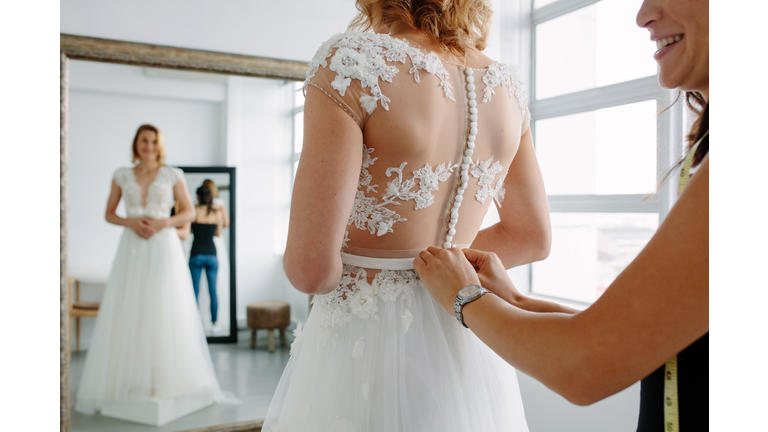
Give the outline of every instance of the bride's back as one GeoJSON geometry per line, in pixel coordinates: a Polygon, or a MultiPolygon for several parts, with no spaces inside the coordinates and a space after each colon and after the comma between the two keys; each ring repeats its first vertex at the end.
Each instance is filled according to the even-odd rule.
{"type": "Polygon", "coordinates": [[[447,239],[454,245],[470,245],[476,235],[488,207],[494,198],[500,203],[503,199],[503,181],[528,124],[528,115],[519,81],[510,66],[495,62],[475,50],[469,55],[466,66],[419,47],[405,39],[379,34],[351,32],[335,36],[321,47],[310,66],[307,83],[322,90],[353,118],[362,131],[364,152],[358,187],[347,230],[343,251],[358,255],[385,257],[406,257],[429,246],[444,246],[447,239]],[[466,189],[460,196],[462,169],[467,175],[466,189]],[[460,208],[454,206],[458,199],[460,208]]]}

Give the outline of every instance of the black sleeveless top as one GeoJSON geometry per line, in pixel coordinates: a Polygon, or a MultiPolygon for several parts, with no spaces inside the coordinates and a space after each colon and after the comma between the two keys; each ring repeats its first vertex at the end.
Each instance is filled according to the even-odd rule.
{"type": "MultiPolygon", "coordinates": [[[[694,431],[709,431],[709,333],[707,333],[677,355],[679,419],[681,432],[694,431]]],[[[663,365],[641,381],[640,411],[637,432],[656,432],[665,431],[664,422],[664,385],[665,365],[663,365]]]]}
{"type": "Polygon", "coordinates": [[[206,224],[193,222],[191,225],[191,230],[194,235],[194,238],[190,254],[190,256],[201,255],[216,255],[216,248],[213,239],[214,235],[216,234],[217,224],[206,224]]]}

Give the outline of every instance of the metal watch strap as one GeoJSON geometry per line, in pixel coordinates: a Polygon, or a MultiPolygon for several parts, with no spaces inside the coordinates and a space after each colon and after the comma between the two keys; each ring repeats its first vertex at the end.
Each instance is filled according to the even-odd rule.
{"type": "Polygon", "coordinates": [[[457,294],[454,300],[454,312],[457,319],[464,328],[470,328],[464,323],[462,310],[465,305],[470,303],[481,298],[483,295],[492,292],[478,285],[471,285],[462,288],[459,292],[464,289],[473,286],[479,289],[478,293],[471,297],[463,299],[460,299],[458,293],[457,294]]]}

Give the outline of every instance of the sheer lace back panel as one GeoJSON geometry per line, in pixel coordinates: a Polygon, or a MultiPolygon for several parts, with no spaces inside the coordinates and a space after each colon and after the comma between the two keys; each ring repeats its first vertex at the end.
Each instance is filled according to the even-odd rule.
{"type": "Polygon", "coordinates": [[[142,203],[141,189],[135,178],[134,169],[130,167],[120,168],[113,175],[114,180],[121,190],[126,209],[127,217],[144,217],[156,219],[164,219],[170,217],[170,213],[175,201],[173,189],[177,181],[183,179],[183,171],[177,168],[163,166],[159,170],[153,182],[149,185],[146,197],[146,204],[142,203]]]}
{"type": "Polygon", "coordinates": [[[470,245],[476,235],[488,207],[494,199],[502,206],[504,191],[503,182],[529,120],[521,86],[511,66],[491,61],[483,56],[472,67],[472,79],[467,79],[466,68],[443,60],[435,53],[424,51],[404,40],[380,34],[350,32],[337,35],[322,45],[310,65],[304,89],[314,87],[332,99],[353,118],[363,132],[364,153],[355,201],[349,220],[343,251],[359,255],[385,257],[412,256],[429,246],[443,246],[450,229],[451,215],[461,182],[462,164],[466,164],[468,183],[462,196],[451,244],[470,245]],[[469,91],[474,91],[476,118],[470,111],[469,91]],[[467,157],[468,139],[473,131],[475,135],[471,156],[467,157]]]}

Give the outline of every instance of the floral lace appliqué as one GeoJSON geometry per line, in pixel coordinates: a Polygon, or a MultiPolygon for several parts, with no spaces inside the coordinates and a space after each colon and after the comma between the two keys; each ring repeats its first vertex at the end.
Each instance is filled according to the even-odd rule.
{"type": "Polygon", "coordinates": [[[155,178],[148,188],[144,203],[142,203],[141,190],[135,176],[134,169],[130,167],[121,168],[116,171],[113,178],[121,190],[128,217],[148,217],[156,219],[167,219],[175,202],[173,188],[178,180],[183,179],[183,172],[177,168],[163,166],[158,171],[155,178]]]}
{"type": "Polygon", "coordinates": [[[514,95],[517,99],[524,118],[528,115],[528,110],[526,102],[526,94],[523,85],[518,76],[516,70],[512,65],[496,62],[489,66],[482,80],[486,85],[482,102],[486,103],[490,102],[492,97],[495,93],[494,88],[505,84],[508,88],[509,96],[512,97],[512,86],[516,89],[514,95]]]}
{"type": "Polygon", "coordinates": [[[503,168],[498,161],[493,162],[493,156],[486,161],[473,161],[470,165],[470,174],[479,179],[478,182],[480,189],[476,192],[475,196],[478,201],[482,203],[489,197],[494,197],[500,208],[505,193],[503,185],[505,176],[502,176],[496,183],[494,187],[491,186],[496,175],[502,172],[503,168]]]}
{"type": "Polygon", "coordinates": [[[432,52],[426,54],[411,45],[405,40],[393,38],[388,35],[356,32],[350,32],[336,35],[320,47],[310,63],[304,87],[308,86],[320,67],[327,67],[337,74],[331,86],[343,97],[353,78],[359,80],[363,88],[369,88],[370,94],[362,94],[359,103],[370,115],[380,103],[387,111],[390,99],[380,91],[379,80],[390,82],[399,71],[397,67],[387,64],[387,62],[399,62],[404,64],[409,57],[413,65],[409,72],[413,75],[416,82],[420,82],[419,70],[424,70],[438,77],[446,97],[454,101],[449,75],[438,56],[432,52]],[[330,64],[327,57],[331,57],[330,64]]]}
{"type": "Polygon", "coordinates": [[[345,265],[342,278],[339,284],[331,293],[314,297],[312,303],[320,312],[322,317],[321,332],[326,331],[330,337],[330,330],[335,326],[349,323],[354,315],[361,319],[369,319],[378,320],[378,301],[390,302],[404,296],[407,307],[411,305],[413,297],[413,289],[417,287],[420,282],[418,275],[414,270],[383,270],[376,275],[371,283],[367,283],[367,271],[361,268],[345,265]]]}
{"type": "Polygon", "coordinates": [[[413,179],[403,179],[404,169],[408,162],[403,163],[398,167],[391,167],[386,170],[387,177],[395,176],[387,185],[380,202],[378,198],[365,196],[365,192],[377,192],[378,184],[371,185],[372,177],[367,169],[378,159],[371,157],[373,150],[364,147],[363,158],[359,180],[359,189],[356,194],[348,225],[354,224],[358,229],[367,230],[372,234],[380,236],[393,231],[392,226],[398,222],[403,222],[407,220],[385,206],[390,205],[401,205],[403,201],[415,200],[415,209],[422,209],[431,206],[434,202],[433,192],[439,189],[439,183],[447,181],[458,165],[442,163],[433,170],[429,164],[413,172],[413,179]],[[419,190],[412,190],[416,185],[417,178],[419,182],[419,190]]]}

